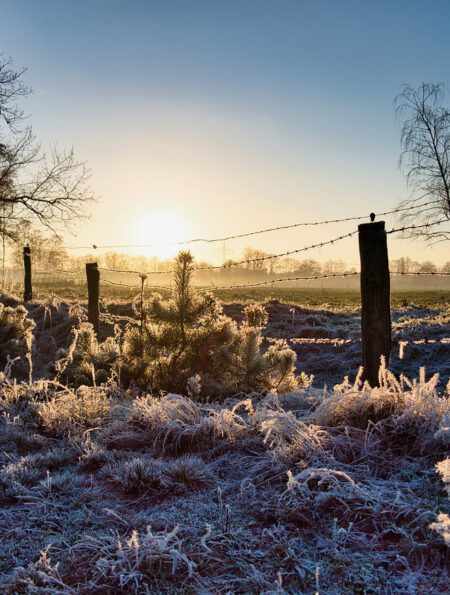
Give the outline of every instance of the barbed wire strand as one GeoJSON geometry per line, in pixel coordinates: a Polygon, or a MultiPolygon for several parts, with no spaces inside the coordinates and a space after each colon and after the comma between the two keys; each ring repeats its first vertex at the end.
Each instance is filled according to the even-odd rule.
{"type": "MultiPolygon", "coordinates": [[[[300,253],[306,251],[330,245],[354,235],[359,232],[356,230],[326,241],[313,244],[294,250],[276,254],[259,257],[252,259],[246,259],[238,261],[234,261],[227,264],[217,265],[198,266],[191,269],[194,271],[228,269],[246,264],[267,261],[300,253]]],[[[427,223],[428,224],[418,225],[404,226],[400,228],[393,228],[385,233],[390,234],[411,230],[429,227],[434,224],[427,223]]],[[[123,269],[112,269],[104,267],[99,267],[99,270],[125,274],[143,274],[139,271],[123,269]]],[[[152,272],[148,271],[144,274],[150,275],[173,274],[175,270],[157,271],[152,272]]],[[[448,220],[437,221],[434,225],[441,223],[448,220]]]]}
{"type": "MultiPolygon", "coordinates": [[[[276,283],[299,281],[309,281],[336,278],[345,278],[359,276],[360,272],[354,272],[306,276],[297,276],[280,278],[252,283],[238,284],[218,286],[213,285],[206,287],[206,289],[217,290],[240,289],[272,285],[276,283]]],[[[431,271],[421,272],[404,272],[390,271],[389,274],[396,276],[428,276],[443,277],[450,276],[450,272],[435,272],[431,271]]],[[[135,289],[141,287],[140,281],[134,284],[130,284],[104,279],[100,281],[111,285],[135,289]]],[[[156,289],[160,289],[173,291],[173,287],[166,285],[156,285],[150,284],[145,287],[156,289]]]]}
{"type": "MultiPolygon", "coordinates": [[[[141,282],[138,282],[134,284],[128,284],[120,282],[108,280],[109,279],[101,279],[100,283],[101,282],[104,282],[110,285],[120,286],[125,287],[132,289],[137,288],[141,288],[141,282]]],[[[150,284],[144,286],[150,288],[169,290],[173,290],[171,286],[156,285],[150,284]]]]}
{"type": "MultiPolygon", "coordinates": [[[[57,272],[63,274],[68,274],[72,275],[81,274],[85,272],[85,269],[86,268],[82,267],[78,269],[62,269],[54,267],[49,263],[46,264],[52,271],[57,272]]],[[[41,265],[42,267],[42,263],[40,263],[41,265]]]]}
{"type": "MultiPolygon", "coordinates": [[[[305,246],[301,248],[281,253],[237,261],[233,261],[227,264],[218,265],[196,266],[192,267],[192,271],[218,270],[223,269],[228,269],[240,266],[246,264],[268,261],[292,255],[333,244],[356,234],[357,230],[326,241],[305,246]]],[[[143,274],[141,271],[124,269],[114,269],[103,267],[99,267],[99,271],[127,274],[143,274]]],[[[143,273],[150,276],[151,275],[174,274],[175,270],[170,270],[166,271],[158,271],[150,272],[143,273]]]]}
{"type": "MultiPolygon", "coordinates": [[[[218,265],[212,265],[192,267],[192,271],[220,270],[229,269],[246,264],[269,261],[299,253],[333,244],[354,235],[359,232],[356,230],[351,232],[326,241],[305,246],[301,248],[281,253],[237,261],[226,264],[218,265]]],[[[129,269],[114,269],[103,267],[98,267],[99,271],[122,274],[136,274],[141,277],[144,276],[167,274],[174,274],[175,270],[163,271],[145,272],[129,269]]],[[[446,219],[433,223],[429,223],[418,225],[404,226],[400,228],[393,228],[385,233],[390,234],[429,227],[448,221],[446,219]]],[[[79,275],[84,269],[72,270],[59,269],[48,265],[56,275],[61,276],[68,274],[79,275]]],[[[107,284],[129,287],[139,287],[140,283],[130,285],[125,283],[103,279],[107,284]]],[[[289,279],[286,278],[282,279],[252,284],[241,285],[238,287],[253,286],[278,282],[289,279]]],[[[317,278],[329,278],[329,276],[317,276],[313,277],[298,277],[292,278],[289,280],[309,280],[317,278]]],[[[170,286],[155,285],[151,285],[151,287],[163,289],[168,289],[170,286]]],[[[45,271],[36,271],[42,274],[48,273],[45,271]]],[[[78,277],[72,277],[73,280],[78,277]]]]}
{"type": "MultiPolygon", "coordinates": [[[[289,256],[310,250],[333,244],[356,234],[359,230],[356,230],[326,241],[305,246],[301,248],[272,255],[267,255],[260,257],[231,262],[227,264],[202,266],[192,267],[192,271],[220,270],[229,269],[251,263],[270,261],[276,259],[289,256]]],[[[129,269],[114,269],[103,267],[97,267],[100,271],[112,273],[123,274],[151,275],[174,274],[174,270],[163,271],[145,272],[129,269]]],[[[400,228],[396,228],[386,231],[387,234],[397,233],[412,230],[430,227],[433,224],[427,223],[428,224],[405,226],[400,228]]],[[[117,282],[107,281],[112,284],[117,282]]],[[[440,223],[447,220],[443,220],[436,223],[440,223]]],[[[65,272],[65,271],[58,270],[58,272],[65,272]]],[[[53,269],[56,273],[57,269],[53,269]]]]}
{"type": "Polygon", "coordinates": [[[389,230],[386,231],[387,234],[389,234],[413,230],[424,228],[428,228],[446,222],[448,222],[448,219],[443,219],[435,222],[418,225],[416,225],[404,226],[400,228],[396,228],[389,230]]]}
{"type": "MultiPolygon", "coordinates": [[[[245,284],[240,284],[224,286],[211,286],[211,289],[230,289],[249,288],[283,282],[298,281],[308,281],[335,278],[344,278],[348,277],[359,276],[361,272],[349,272],[345,273],[342,273],[308,276],[298,276],[282,278],[260,282],[245,284]]],[[[411,272],[413,273],[405,272],[390,272],[390,275],[411,276],[450,276],[450,272],[411,272]]]]}
{"type": "MultiPolygon", "coordinates": [[[[61,272],[54,269],[53,269],[51,273],[49,271],[41,270],[37,269],[39,270],[33,270],[33,274],[46,275],[48,276],[53,274],[62,279],[67,280],[65,271],[61,271],[61,272]]],[[[81,280],[85,280],[85,276],[81,275],[77,276],[72,276],[69,281],[81,280]]]]}
{"type": "MultiPolygon", "coordinates": [[[[168,245],[187,245],[197,243],[214,243],[249,237],[266,233],[296,228],[301,227],[316,226],[363,220],[369,218],[368,214],[365,215],[341,218],[308,222],[304,222],[261,229],[249,232],[214,238],[195,238],[178,242],[169,242],[168,245]]],[[[93,243],[89,245],[79,246],[63,246],[67,249],[107,249],[128,248],[151,247],[157,245],[156,243],[148,244],[143,243],[139,244],[101,245],[93,243]]],[[[442,202],[439,200],[434,201],[429,201],[415,206],[401,207],[387,211],[375,213],[375,217],[379,217],[425,207],[442,202]]]]}
{"type": "MultiPolygon", "coordinates": [[[[207,287],[208,289],[217,290],[247,288],[269,285],[282,282],[303,281],[308,281],[335,278],[343,278],[359,276],[360,272],[353,272],[308,276],[298,276],[279,278],[260,282],[219,286],[212,285],[207,287]]],[[[390,271],[390,275],[405,276],[450,276],[450,272],[394,272],[390,271]]],[[[132,285],[116,282],[112,282],[107,280],[103,280],[110,284],[123,286],[130,288],[141,287],[138,283],[132,285]]],[[[156,288],[168,290],[174,290],[171,286],[148,285],[149,288],[156,288]]]]}
{"type": "Polygon", "coordinates": [[[428,271],[424,272],[390,272],[390,275],[403,276],[450,276],[450,272],[441,272],[437,271],[435,272],[431,271],[428,271]]]}
{"type": "Polygon", "coordinates": [[[247,288],[262,286],[277,283],[303,280],[307,281],[323,279],[336,278],[342,278],[355,276],[360,274],[357,272],[350,272],[348,273],[341,273],[320,275],[316,275],[308,277],[304,276],[300,276],[281,278],[259,282],[244,284],[239,284],[224,286],[211,286],[211,289],[216,290],[230,289],[247,288]]]}

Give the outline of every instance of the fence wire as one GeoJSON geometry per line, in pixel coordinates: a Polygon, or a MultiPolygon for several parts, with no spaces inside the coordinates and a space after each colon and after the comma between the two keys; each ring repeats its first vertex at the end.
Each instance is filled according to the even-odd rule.
{"type": "MultiPolygon", "coordinates": [[[[176,242],[169,242],[168,245],[179,246],[200,243],[215,243],[244,238],[267,233],[291,229],[301,227],[308,227],[355,221],[361,221],[369,218],[371,214],[364,215],[308,222],[300,222],[293,224],[265,228],[244,233],[212,238],[195,238],[184,241],[176,242]]],[[[110,245],[104,245],[93,243],[92,244],[83,246],[65,246],[66,249],[109,249],[128,248],[151,247],[157,244],[132,244],[110,245]]],[[[403,212],[421,208],[441,203],[440,199],[435,201],[428,201],[414,206],[402,207],[378,213],[373,213],[374,218],[403,212]]]]}
{"type": "MultiPolygon", "coordinates": [[[[283,277],[264,281],[240,284],[224,285],[213,285],[207,286],[208,289],[215,290],[240,289],[259,287],[272,285],[285,282],[305,281],[307,282],[317,280],[337,278],[346,278],[359,276],[360,272],[353,271],[349,272],[307,276],[295,276],[283,277]]],[[[429,271],[423,272],[405,272],[389,271],[390,276],[422,276],[445,277],[450,276],[450,272],[429,271]]],[[[128,288],[129,289],[140,289],[142,285],[140,281],[132,284],[101,278],[101,282],[109,285],[128,288]]],[[[145,287],[149,289],[160,289],[168,291],[173,291],[172,285],[160,285],[150,284],[145,281],[145,287]]]]}
{"type": "Polygon", "coordinates": [[[397,233],[402,232],[419,229],[428,228],[444,223],[449,222],[449,220],[447,219],[443,219],[432,223],[427,223],[419,225],[416,225],[404,226],[400,228],[394,228],[385,232],[388,234],[397,233]]]}
{"type": "MultiPolygon", "coordinates": [[[[266,262],[334,244],[357,234],[358,230],[327,240],[308,245],[301,248],[275,254],[269,254],[259,257],[215,265],[197,266],[192,267],[192,271],[213,271],[231,269],[245,265],[266,262]]],[[[148,283],[148,277],[156,275],[173,275],[176,270],[146,272],[130,269],[116,269],[98,266],[98,270],[107,273],[139,275],[140,280],[133,284],[107,279],[101,281],[111,285],[133,289],[142,287],[143,282],[147,288],[167,290],[172,290],[171,285],[157,285],[148,283]]],[[[283,277],[257,282],[217,286],[211,284],[210,289],[229,289],[248,288],[272,285],[277,283],[297,281],[310,281],[324,279],[349,277],[359,275],[358,271],[349,273],[324,274],[320,275],[283,277]]],[[[210,239],[200,238],[178,243],[182,244],[200,242],[215,242],[242,237],[247,237],[263,233],[303,226],[312,226],[366,219],[366,216],[358,216],[322,221],[297,223],[291,225],[268,228],[238,235],[210,239]]],[[[47,266],[47,270],[36,270],[36,274],[48,274],[49,270],[60,278],[65,279],[69,276],[70,280],[82,280],[84,268],[76,269],[63,269],[55,267],[48,263],[44,265],[40,262],[40,266],[47,266]]],[[[449,221],[446,218],[434,223],[429,223],[399,227],[386,230],[387,234],[401,233],[407,231],[426,228],[449,221]]],[[[450,272],[427,272],[391,272],[390,275],[405,276],[449,276],[450,272]]],[[[380,216],[402,212],[411,209],[402,207],[377,214],[380,216]]],[[[432,205],[441,201],[433,201],[417,205],[411,208],[420,208],[432,205]]],[[[136,247],[137,245],[120,245],[107,247],[136,247]]],[[[101,246],[92,245],[96,248],[101,246]]]]}
{"type": "MultiPolygon", "coordinates": [[[[226,264],[218,265],[196,266],[192,267],[191,271],[199,271],[218,270],[229,269],[248,264],[269,261],[323,247],[328,245],[332,245],[344,239],[354,236],[357,232],[357,230],[354,231],[334,238],[326,241],[305,246],[301,248],[276,254],[262,256],[250,259],[245,259],[238,261],[233,261],[226,264]]],[[[145,274],[151,276],[151,275],[174,274],[175,270],[147,272],[143,273],[140,271],[129,269],[115,269],[103,267],[98,267],[100,271],[125,274],[145,274]]]]}

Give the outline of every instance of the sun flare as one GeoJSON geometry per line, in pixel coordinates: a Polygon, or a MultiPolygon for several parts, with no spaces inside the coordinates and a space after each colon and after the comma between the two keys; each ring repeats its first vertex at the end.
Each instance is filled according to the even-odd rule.
{"type": "Polygon", "coordinates": [[[186,229],[179,217],[174,213],[166,211],[157,211],[146,215],[137,225],[137,236],[138,242],[143,246],[140,252],[149,257],[155,256],[161,259],[173,258],[182,247],[176,243],[183,241],[186,236],[186,229]]]}

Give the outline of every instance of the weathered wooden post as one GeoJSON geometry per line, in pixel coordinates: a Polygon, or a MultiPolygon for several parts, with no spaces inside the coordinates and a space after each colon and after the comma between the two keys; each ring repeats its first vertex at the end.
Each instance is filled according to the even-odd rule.
{"type": "Polygon", "coordinates": [[[99,330],[99,286],[100,274],[97,263],[86,263],[86,270],[88,294],[88,321],[92,324],[97,337],[99,330]]]}
{"type": "Polygon", "coordinates": [[[378,374],[381,356],[384,356],[388,366],[391,348],[390,284],[387,244],[387,239],[384,221],[362,224],[358,225],[361,268],[360,280],[361,286],[361,298],[362,364],[364,368],[363,378],[372,386],[378,386],[378,374]]]}
{"type": "Polygon", "coordinates": [[[31,264],[31,247],[27,244],[23,249],[24,274],[24,302],[32,301],[32,287],[31,264]]]}

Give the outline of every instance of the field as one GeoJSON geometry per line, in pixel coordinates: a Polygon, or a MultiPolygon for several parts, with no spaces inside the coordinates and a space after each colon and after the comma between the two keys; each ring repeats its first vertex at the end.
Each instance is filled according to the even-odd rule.
{"type": "MultiPolygon", "coordinates": [[[[280,289],[219,294],[226,314],[241,324],[246,300],[265,301],[269,316],[263,335],[266,348],[275,339],[285,338],[297,354],[298,371],[314,375],[313,382],[285,395],[274,392],[239,394],[215,401],[172,394],[150,396],[134,388],[123,389],[113,376],[103,385],[74,388],[53,380],[58,349],[70,346],[70,330],[84,309],[70,301],[84,296],[63,285],[55,293],[66,299],[46,298],[44,287],[38,300],[27,305],[28,316],[36,321],[32,382],[18,382],[3,374],[0,431],[0,584],[2,593],[247,593],[400,594],[449,592],[450,503],[445,487],[449,488],[450,405],[445,386],[450,374],[450,313],[446,292],[404,292],[392,294],[393,348],[390,371],[383,370],[379,389],[362,386],[357,375],[360,360],[358,292],[280,289]]],[[[133,313],[129,292],[115,288],[104,297],[100,338],[104,340],[133,313]]],[[[19,303],[13,296],[3,296],[3,303],[14,306],[19,303]]]]}
{"type": "MultiPolygon", "coordinates": [[[[349,306],[360,307],[360,294],[359,289],[336,288],[285,288],[276,286],[272,288],[254,288],[214,290],[214,295],[224,303],[251,301],[264,302],[274,300],[301,306],[309,306],[339,308],[349,306]]],[[[391,293],[391,303],[393,307],[408,304],[413,304],[424,307],[437,306],[444,307],[450,304],[450,290],[437,290],[429,288],[419,290],[407,289],[398,290],[394,289],[391,293]]],[[[86,301],[87,291],[85,284],[79,285],[55,282],[50,284],[36,284],[34,292],[38,299],[44,299],[53,293],[65,299],[86,301]]],[[[113,300],[128,301],[138,293],[138,287],[132,288],[101,284],[101,296],[107,300],[113,300]]],[[[17,284],[13,289],[12,293],[20,300],[21,290],[17,284]]],[[[164,295],[169,295],[168,291],[156,289],[164,295]]],[[[150,293],[153,289],[147,287],[146,292],[150,293]]]]}
{"type": "MultiPolygon", "coordinates": [[[[248,302],[261,302],[268,306],[269,322],[263,333],[267,339],[284,338],[297,353],[299,370],[315,376],[315,383],[319,387],[325,383],[329,386],[341,381],[347,374],[354,379],[360,364],[360,293],[354,290],[336,289],[257,288],[253,289],[225,290],[217,291],[213,294],[224,303],[224,312],[237,321],[242,321],[242,306],[248,302]]],[[[445,378],[450,377],[450,291],[394,291],[391,295],[393,330],[393,348],[391,360],[392,371],[413,376],[417,374],[420,367],[425,366],[429,374],[440,373],[445,378]]],[[[129,316],[134,316],[130,301],[137,296],[138,290],[105,285],[102,289],[104,300],[104,312],[129,316]]],[[[55,289],[56,296],[85,303],[85,287],[62,285],[55,289]]],[[[52,291],[47,287],[39,287],[36,293],[39,298],[48,298],[52,291]]],[[[107,324],[100,330],[103,338],[111,334],[112,326],[107,324]]],[[[160,292],[168,298],[170,293],[160,292]]]]}

